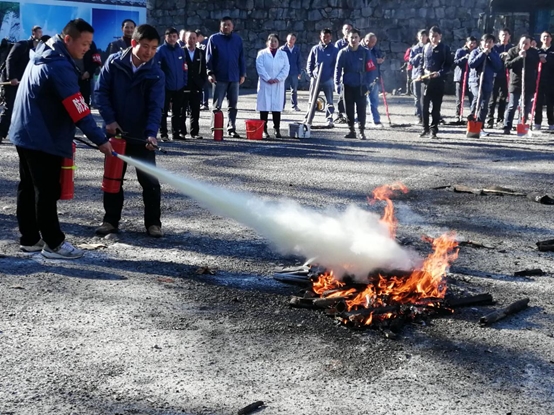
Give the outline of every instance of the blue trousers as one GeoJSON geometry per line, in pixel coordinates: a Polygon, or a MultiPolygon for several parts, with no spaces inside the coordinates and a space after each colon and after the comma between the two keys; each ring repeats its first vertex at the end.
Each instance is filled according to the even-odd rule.
{"type": "MultiPolygon", "coordinates": [[[[334,86],[333,81],[333,77],[328,80],[320,83],[318,93],[317,91],[316,100],[322,90],[326,98],[327,103],[326,110],[326,119],[332,121],[334,112],[333,97],[333,90],[334,86]]],[[[311,87],[313,88],[315,84],[315,79],[312,78],[312,82],[311,87]]]]}
{"type": "MultiPolygon", "coordinates": [[[[520,91],[516,92],[509,92],[509,103],[504,115],[504,129],[511,129],[513,124],[513,120],[515,115],[516,110],[519,104],[521,96],[521,92],[520,91]]],[[[523,118],[528,122],[528,117],[531,111],[531,104],[533,96],[533,91],[525,93],[524,106],[523,113],[526,114],[523,118]]]]}
{"type": "Polygon", "coordinates": [[[213,107],[217,110],[221,110],[224,98],[227,97],[228,109],[228,116],[227,131],[236,131],[236,125],[237,109],[239,90],[239,82],[228,82],[218,81],[213,87],[213,107]]]}
{"type": "Polygon", "coordinates": [[[291,90],[291,102],[292,108],[293,108],[297,107],[298,103],[297,97],[298,85],[299,80],[298,79],[298,75],[290,75],[286,78],[285,83],[285,98],[283,102],[283,109],[285,108],[286,102],[286,95],[287,91],[291,90]]]}
{"type": "MultiPolygon", "coordinates": [[[[477,115],[477,121],[485,123],[486,117],[488,112],[489,102],[492,94],[492,90],[490,91],[481,91],[481,98],[477,115]]],[[[470,85],[470,88],[472,96],[472,100],[470,110],[470,114],[473,115],[476,113],[476,109],[479,92],[479,85],[470,85]]]]}
{"type": "Polygon", "coordinates": [[[421,81],[413,81],[413,85],[412,88],[413,94],[415,101],[415,115],[421,120],[422,116],[421,111],[421,81]]]}
{"type": "Polygon", "coordinates": [[[378,111],[379,99],[379,95],[380,87],[376,82],[370,90],[367,98],[369,107],[371,111],[373,122],[375,124],[380,124],[380,115],[378,111]]]}

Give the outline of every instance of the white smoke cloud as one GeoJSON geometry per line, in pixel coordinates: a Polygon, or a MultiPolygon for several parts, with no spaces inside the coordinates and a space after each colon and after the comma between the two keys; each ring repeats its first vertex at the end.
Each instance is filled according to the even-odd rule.
{"type": "Polygon", "coordinates": [[[184,177],[180,177],[162,169],[121,156],[124,161],[157,177],[161,181],[167,183],[184,194],[192,198],[215,214],[232,218],[253,229],[273,243],[280,252],[299,254],[307,258],[316,257],[319,264],[333,270],[338,278],[346,272],[355,276],[360,281],[364,281],[370,271],[377,269],[412,269],[415,263],[419,261],[412,252],[405,250],[394,240],[390,238],[388,228],[379,222],[379,216],[352,205],[343,212],[332,210],[321,212],[303,207],[293,201],[275,202],[266,202],[250,194],[231,191],[184,177]]]}

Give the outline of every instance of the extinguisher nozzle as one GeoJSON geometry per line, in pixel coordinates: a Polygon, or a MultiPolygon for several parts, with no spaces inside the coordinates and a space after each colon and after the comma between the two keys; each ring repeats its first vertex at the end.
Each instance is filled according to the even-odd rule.
{"type": "Polygon", "coordinates": [[[112,156],[116,157],[120,156],[119,155],[117,152],[113,151],[111,152],[112,156]]]}

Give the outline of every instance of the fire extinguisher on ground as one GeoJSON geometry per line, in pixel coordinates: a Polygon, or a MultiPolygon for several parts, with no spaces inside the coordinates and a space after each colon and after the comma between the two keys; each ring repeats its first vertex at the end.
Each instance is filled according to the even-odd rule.
{"type": "Polygon", "coordinates": [[[221,110],[214,110],[213,113],[212,122],[212,126],[211,128],[213,133],[213,137],[215,141],[222,141],[223,139],[223,114],[221,110]]]}
{"type": "MultiPolygon", "coordinates": [[[[102,184],[102,190],[107,193],[117,193],[120,191],[122,180],[124,163],[119,157],[110,157],[106,156],[105,160],[104,173],[102,184]]],[[[119,136],[111,137],[109,141],[111,144],[114,151],[121,155],[125,155],[126,145],[126,141],[119,136]]]]}
{"type": "Polygon", "coordinates": [[[61,189],[60,200],[69,200],[73,199],[74,195],[74,174],[75,168],[74,161],[76,149],[76,146],[74,142],[72,142],[72,158],[63,158],[62,163],[60,177],[60,183],[61,189]]]}

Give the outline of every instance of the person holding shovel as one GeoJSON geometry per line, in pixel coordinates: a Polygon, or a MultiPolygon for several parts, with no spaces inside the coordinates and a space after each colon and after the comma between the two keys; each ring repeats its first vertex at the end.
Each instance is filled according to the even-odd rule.
{"type": "Polygon", "coordinates": [[[456,51],[454,59],[455,70],[454,71],[454,77],[456,97],[456,116],[458,121],[462,121],[461,117],[463,113],[464,97],[466,93],[470,103],[474,102],[474,96],[470,87],[468,89],[468,81],[469,75],[468,64],[470,55],[477,47],[477,39],[472,36],[467,38],[464,46],[456,51]]]}
{"type": "Polygon", "coordinates": [[[518,45],[509,50],[505,60],[506,68],[510,69],[509,103],[504,116],[504,126],[503,131],[505,135],[511,134],[512,125],[516,110],[521,99],[523,103],[520,110],[523,115],[521,118],[524,125],[531,110],[531,105],[535,90],[536,81],[539,59],[539,55],[536,49],[531,48],[531,36],[525,35],[520,38],[518,45]]]}
{"type": "MultiPolygon", "coordinates": [[[[495,37],[491,34],[484,34],[481,39],[481,43],[480,47],[472,51],[469,56],[468,65],[470,69],[469,80],[469,85],[473,98],[471,106],[471,113],[470,117],[477,121],[483,125],[487,114],[489,101],[493,90],[495,74],[502,69],[503,65],[500,56],[494,49],[495,37]]],[[[483,137],[489,135],[482,128],[479,136],[483,137]]]]}
{"type": "MultiPolygon", "coordinates": [[[[508,81],[506,73],[507,71],[503,63],[502,69],[496,74],[492,96],[489,105],[487,124],[487,128],[493,128],[495,125],[495,112],[498,103],[497,125],[503,125],[507,99],[508,95],[508,81]]],[[[504,62],[508,52],[514,45],[510,43],[511,33],[508,28],[504,28],[499,31],[498,36],[499,43],[496,44],[494,48],[504,62]]]]}

